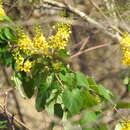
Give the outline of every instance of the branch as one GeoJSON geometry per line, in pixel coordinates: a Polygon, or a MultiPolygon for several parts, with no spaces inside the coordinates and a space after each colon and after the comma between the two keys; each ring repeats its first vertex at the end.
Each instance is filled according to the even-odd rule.
{"type": "Polygon", "coordinates": [[[0,91],[0,96],[2,96],[14,90],[14,88],[10,88],[3,91],[2,89],[3,92],[0,91]]]}
{"type": "Polygon", "coordinates": [[[107,31],[107,29],[98,22],[93,19],[90,17],[85,13],[81,11],[76,8],[75,8],[70,5],[65,4],[63,3],[50,0],[44,0],[43,3],[47,4],[61,8],[65,9],[63,8],[67,9],[73,13],[79,16],[84,20],[92,25],[96,27],[102,31],[107,35],[116,40],[119,41],[120,38],[121,37],[114,34],[110,33],[112,32],[107,31]]]}
{"type": "Polygon", "coordinates": [[[80,55],[93,50],[101,48],[106,47],[110,45],[110,42],[109,44],[107,43],[108,44],[103,44],[89,48],[82,51],[80,51],[77,53],[71,56],[68,60],[69,61],[70,61],[74,58],[80,55]]]}
{"type": "MultiPolygon", "coordinates": [[[[15,121],[26,129],[28,130],[32,130],[31,129],[27,127],[24,123],[20,121],[11,114],[10,112],[6,111],[6,113],[9,117],[13,117],[13,118],[15,121]]],[[[4,108],[0,103],[0,108],[2,112],[5,112],[4,108]]]]}
{"type": "MultiPolygon", "coordinates": [[[[14,91],[10,91],[14,99],[18,113],[21,121],[24,122],[23,118],[20,107],[18,100],[14,91]]],[[[8,86],[12,88],[13,88],[11,83],[9,79],[9,77],[7,73],[6,68],[2,65],[1,64],[1,68],[3,72],[3,74],[4,76],[8,86]]]]}
{"type": "Polygon", "coordinates": [[[90,38],[89,36],[85,39],[84,40],[84,41],[79,51],[85,50],[84,49],[90,38]]]}

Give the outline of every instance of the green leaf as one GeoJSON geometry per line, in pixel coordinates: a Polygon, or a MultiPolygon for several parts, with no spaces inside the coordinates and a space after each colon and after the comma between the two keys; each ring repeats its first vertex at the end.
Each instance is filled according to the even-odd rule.
{"type": "Polygon", "coordinates": [[[4,65],[8,67],[12,64],[12,60],[13,60],[12,56],[10,52],[9,53],[7,49],[7,53],[6,51],[5,54],[3,56],[3,61],[4,65]]]}
{"type": "Polygon", "coordinates": [[[70,111],[72,115],[78,113],[81,109],[83,105],[83,99],[82,95],[81,90],[80,90],[76,88],[77,89],[74,89],[71,91],[68,90],[64,91],[62,98],[64,104],[66,108],[70,111]]]}
{"type": "Polygon", "coordinates": [[[65,49],[62,49],[58,51],[59,55],[66,58],[70,56],[69,55],[65,49]]]}
{"type": "MultiPolygon", "coordinates": [[[[42,85],[44,81],[45,83],[46,77],[43,72],[39,72],[37,73],[36,73],[34,77],[35,81],[34,83],[37,88],[40,88],[41,87],[41,83],[42,85]]],[[[35,69],[37,70],[36,67],[35,69]]],[[[33,73],[33,75],[34,75],[34,74],[33,73]]]]}
{"type": "Polygon", "coordinates": [[[48,87],[49,86],[44,86],[46,85],[42,86],[42,88],[38,90],[38,91],[35,103],[36,108],[38,112],[40,112],[45,109],[46,101],[48,97],[48,91],[47,93],[48,87]]]}
{"type": "Polygon", "coordinates": [[[82,91],[83,95],[84,101],[83,99],[84,103],[82,104],[84,104],[84,108],[91,108],[98,104],[98,102],[96,100],[95,96],[88,91],[84,91],[83,93],[82,91]]]}
{"type": "Polygon", "coordinates": [[[5,41],[0,38],[0,43],[5,43],[5,41]]]}
{"type": "Polygon", "coordinates": [[[128,86],[128,92],[130,92],[130,83],[128,86]]]}
{"type": "Polygon", "coordinates": [[[62,73],[63,74],[64,74],[68,72],[68,68],[65,66],[61,66],[60,69],[62,73]]]}
{"type": "Polygon", "coordinates": [[[91,88],[97,92],[98,90],[96,81],[91,77],[87,76],[87,80],[90,88],[91,88]]]}
{"type": "Polygon", "coordinates": [[[62,119],[63,115],[63,110],[61,104],[57,103],[55,104],[54,105],[54,116],[55,116],[62,119]]]}
{"type": "Polygon", "coordinates": [[[52,82],[51,86],[53,89],[57,89],[57,90],[61,88],[61,86],[58,81],[57,82],[56,80],[52,82]]]}
{"type": "Polygon", "coordinates": [[[82,130],[96,130],[93,128],[82,128],[82,130]]]}
{"type": "Polygon", "coordinates": [[[100,115],[98,115],[94,112],[88,112],[86,113],[82,116],[80,121],[80,125],[85,127],[85,126],[89,128],[89,124],[90,126],[92,122],[93,124],[97,119],[98,121],[99,116],[100,115]]]}
{"type": "Polygon", "coordinates": [[[2,129],[7,128],[8,122],[7,120],[3,120],[5,121],[0,121],[0,129],[2,129]]]}
{"type": "Polygon", "coordinates": [[[1,28],[0,31],[0,39],[4,41],[8,40],[7,39],[4,34],[4,28],[1,28]]]}
{"type": "Polygon", "coordinates": [[[112,93],[106,89],[101,85],[99,85],[97,86],[99,94],[100,95],[106,99],[106,100],[111,101],[111,99],[112,93]]]}
{"type": "Polygon", "coordinates": [[[89,82],[88,84],[87,78],[84,74],[80,72],[76,72],[76,78],[77,86],[87,88],[89,88],[89,82]]]}
{"type": "Polygon", "coordinates": [[[1,19],[2,17],[5,21],[9,22],[13,22],[11,18],[7,16],[0,16],[1,19]]]}
{"type": "Polygon", "coordinates": [[[7,39],[12,40],[16,38],[15,35],[14,35],[12,30],[10,29],[12,28],[6,27],[4,28],[3,29],[4,34],[7,39]]]}
{"type": "Polygon", "coordinates": [[[50,87],[51,86],[54,79],[54,73],[51,73],[48,77],[47,75],[46,82],[48,87],[50,87]]]}
{"type": "Polygon", "coordinates": [[[127,76],[124,80],[124,83],[126,86],[129,82],[129,78],[127,76]]]}
{"type": "Polygon", "coordinates": [[[51,96],[52,92],[52,91],[54,88],[52,86],[54,75],[53,73],[48,76],[47,77],[45,81],[44,79],[44,83],[38,86],[38,91],[36,99],[36,108],[38,112],[39,110],[39,112],[45,109],[45,105],[47,105],[47,103],[46,103],[48,98],[51,96]]]}
{"type": "Polygon", "coordinates": [[[49,115],[50,116],[54,116],[54,107],[55,101],[53,101],[47,105],[47,111],[49,115]]]}
{"type": "MultiPolygon", "coordinates": [[[[58,91],[58,89],[52,88],[51,93],[52,94],[48,97],[46,105],[48,107],[52,102],[56,102],[60,93],[62,92],[58,91]]],[[[53,87],[52,85],[51,87],[53,87]]],[[[54,107],[54,104],[53,105],[54,107]]],[[[54,112],[53,113],[54,115],[54,112]]]]}
{"type": "Polygon", "coordinates": [[[76,78],[75,79],[75,74],[73,73],[66,73],[64,76],[61,72],[59,75],[60,79],[66,83],[66,85],[68,85],[70,87],[74,87],[76,78]]]}
{"type": "Polygon", "coordinates": [[[111,101],[112,93],[106,89],[101,85],[97,85],[95,80],[91,77],[87,77],[87,80],[89,84],[89,87],[96,92],[96,94],[100,95],[101,96],[106,99],[106,100],[111,101]]]}
{"type": "Polygon", "coordinates": [[[22,79],[22,83],[24,91],[28,98],[31,98],[33,96],[34,92],[34,88],[35,88],[34,84],[34,80],[32,78],[26,77],[25,77],[23,81],[22,79]]]}
{"type": "Polygon", "coordinates": [[[26,98],[26,95],[23,89],[21,80],[14,74],[13,74],[11,78],[12,82],[13,81],[15,88],[19,91],[20,95],[24,98],[26,98]]]}

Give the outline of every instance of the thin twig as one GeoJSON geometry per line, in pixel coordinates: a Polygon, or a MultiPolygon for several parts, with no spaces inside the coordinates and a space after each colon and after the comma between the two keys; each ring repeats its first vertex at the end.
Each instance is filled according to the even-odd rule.
{"type": "Polygon", "coordinates": [[[108,19],[107,17],[98,5],[92,0],[88,0],[94,8],[98,11],[99,11],[99,12],[107,21],[110,25],[111,25],[111,24],[108,19]]]}
{"type": "MultiPolygon", "coordinates": [[[[11,93],[14,99],[18,113],[21,121],[24,122],[23,117],[21,112],[20,107],[18,100],[14,91],[11,91],[11,93]]],[[[1,67],[5,78],[8,85],[8,86],[12,88],[12,85],[9,79],[8,75],[4,66],[2,64],[1,67]]]]}
{"type": "MultiPolygon", "coordinates": [[[[32,130],[31,129],[27,127],[24,123],[20,121],[15,117],[8,111],[6,111],[6,114],[11,117],[13,117],[13,118],[18,124],[22,126],[28,130],[32,130]]],[[[4,108],[0,103],[0,107],[3,112],[5,112],[4,109],[4,108]]]]}
{"type": "Polygon", "coordinates": [[[89,48],[82,51],[80,51],[77,53],[71,56],[68,60],[69,61],[70,61],[74,58],[87,52],[97,49],[109,46],[111,44],[106,43],[108,44],[103,44],[89,48]]]}
{"type": "MultiPolygon", "coordinates": [[[[91,0],[88,1],[98,10],[96,11],[100,11],[99,12],[107,21],[110,27],[117,32],[121,34],[123,33],[119,30],[119,28],[113,25],[111,21],[110,22],[108,18],[101,9],[96,3],[91,0]]],[[[113,23],[114,23],[114,22],[113,21],[113,23]]]]}
{"type": "Polygon", "coordinates": [[[4,107],[5,113],[7,111],[7,107],[8,97],[8,92],[5,93],[4,102],[4,107]]]}
{"type": "Polygon", "coordinates": [[[88,37],[83,39],[79,42],[80,43],[74,44],[75,45],[68,47],[72,50],[70,51],[74,51],[74,50],[81,47],[84,42],[88,39],[88,37]]]}
{"type": "Polygon", "coordinates": [[[85,47],[88,42],[90,37],[86,37],[88,38],[84,39],[84,41],[79,51],[82,51],[85,47]]]}
{"type": "Polygon", "coordinates": [[[48,0],[44,0],[43,3],[46,3],[51,5],[54,6],[61,8],[65,8],[77,15],[81,17],[81,18],[87,22],[88,22],[92,25],[103,31],[105,34],[118,41],[119,41],[120,37],[121,36],[118,36],[108,31],[107,30],[107,29],[98,22],[93,19],[90,17],[85,13],[81,11],[76,8],[72,7],[71,5],[67,5],[63,3],[55,1],[48,0]]]}
{"type": "Polygon", "coordinates": [[[8,88],[10,89],[2,90],[4,92],[0,92],[0,96],[6,95],[5,94],[10,92],[14,90],[14,88],[8,88]]]}
{"type": "Polygon", "coordinates": [[[61,84],[62,88],[63,89],[64,89],[64,85],[63,84],[59,78],[57,74],[55,74],[56,77],[59,83],[61,84]]]}
{"type": "Polygon", "coordinates": [[[4,97],[5,95],[4,99],[4,103],[3,108],[5,114],[8,118],[9,124],[9,130],[14,130],[14,123],[12,121],[14,120],[11,119],[10,121],[10,118],[7,113],[8,109],[7,110],[8,104],[8,91],[6,91],[4,97]]]}

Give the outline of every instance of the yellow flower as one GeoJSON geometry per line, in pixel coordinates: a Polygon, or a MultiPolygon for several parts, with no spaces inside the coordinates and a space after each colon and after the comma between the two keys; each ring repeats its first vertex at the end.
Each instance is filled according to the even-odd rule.
{"type": "Polygon", "coordinates": [[[19,51],[15,51],[13,54],[13,56],[16,60],[19,55],[20,54],[19,51]]]}
{"type": "Polygon", "coordinates": [[[124,48],[122,49],[126,48],[129,48],[130,46],[130,35],[128,33],[124,33],[124,34],[121,40],[121,46],[124,48]]]}
{"type": "Polygon", "coordinates": [[[55,35],[50,37],[50,42],[49,40],[51,48],[58,49],[63,49],[67,46],[69,37],[70,37],[71,32],[70,29],[70,25],[69,24],[59,23],[61,24],[57,24],[57,33],[55,35]]]}
{"type": "Polygon", "coordinates": [[[21,36],[18,41],[18,45],[20,48],[20,50],[29,50],[31,48],[32,44],[32,42],[29,36],[23,33],[22,35],[21,33],[21,36]]]}
{"type": "Polygon", "coordinates": [[[46,41],[46,39],[41,30],[41,27],[40,26],[36,26],[35,30],[36,34],[33,39],[32,41],[31,39],[28,35],[27,36],[21,28],[18,28],[18,37],[19,35],[18,45],[20,49],[21,50],[23,51],[28,50],[34,54],[42,54],[46,56],[50,56],[50,55],[49,51],[53,49],[64,49],[67,45],[69,37],[71,32],[70,29],[70,25],[62,23],[61,24],[57,24],[57,33],[51,37],[49,41],[46,41]]]}
{"type": "Polygon", "coordinates": [[[31,63],[28,59],[27,61],[25,61],[23,65],[20,69],[22,71],[26,72],[30,72],[30,71],[32,67],[32,61],[31,63]]]}
{"type": "Polygon", "coordinates": [[[42,33],[40,35],[36,35],[33,40],[33,49],[32,50],[34,53],[43,54],[47,55],[48,53],[48,51],[49,47],[47,42],[45,38],[42,33]]]}
{"type": "Polygon", "coordinates": [[[124,34],[120,42],[121,43],[121,47],[122,51],[123,52],[122,63],[128,66],[130,66],[130,37],[128,33],[124,33],[124,34]]]}
{"type": "Polygon", "coordinates": [[[122,130],[130,130],[130,121],[129,120],[126,122],[124,122],[120,125],[122,126],[122,130]]]}
{"type": "Polygon", "coordinates": [[[19,70],[21,70],[22,67],[24,62],[24,58],[20,55],[16,57],[15,56],[16,62],[16,68],[19,70]]]}
{"type": "Polygon", "coordinates": [[[32,67],[32,62],[31,62],[28,60],[24,61],[26,60],[20,55],[19,51],[15,51],[17,52],[14,52],[13,56],[14,56],[15,61],[16,59],[16,68],[21,71],[27,72],[31,72],[30,71],[32,67]]]}
{"type": "Polygon", "coordinates": [[[130,120],[126,120],[128,121],[124,121],[122,122],[117,124],[115,128],[115,130],[130,130],[130,120]]]}
{"type": "MultiPolygon", "coordinates": [[[[70,25],[62,23],[61,24],[57,24],[57,33],[50,38],[49,41],[47,41],[41,30],[41,28],[40,26],[36,26],[35,31],[36,34],[35,35],[32,39],[26,34],[24,32],[22,28],[21,27],[17,27],[17,31],[19,39],[18,40],[18,47],[15,51],[13,55],[16,62],[16,66],[18,70],[26,72],[30,72],[30,71],[32,67],[32,62],[28,60],[25,61],[24,57],[22,56],[26,56],[27,57],[34,54],[38,54],[42,55],[42,57],[51,59],[53,55],[52,54],[53,52],[58,50],[59,49],[64,49],[68,43],[68,40],[71,32],[70,29],[70,25]]],[[[59,70],[62,65],[62,63],[61,62],[57,62],[52,65],[54,70],[59,70]]]]}
{"type": "MultiPolygon", "coordinates": [[[[0,16],[7,16],[6,15],[6,14],[3,8],[2,1],[0,0],[0,16]]],[[[0,21],[3,21],[5,19],[1,17],[0,17],[0,21]]]]}

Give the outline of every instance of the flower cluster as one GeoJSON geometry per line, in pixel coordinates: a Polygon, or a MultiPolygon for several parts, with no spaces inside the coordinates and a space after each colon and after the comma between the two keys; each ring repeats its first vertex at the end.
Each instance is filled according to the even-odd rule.
{"type": "Polygon", "coordinates": [[[61,23],[63,24],[57,24],[56,29],[57,27],[57,33],[53,36],[50,38],[51,47],[57,49],[63,49],[67,46],[68,40],[69,37],[71,33],[70,26],[71,25],[67,24],[61,23]]]}
{"type": "Polygon", "coordinates": [[[25,50],[29,50],[32,45],[32,42],[28,35],[27,35],[23,33],[22,33],[18,40],[18,43],[19,49],[25,51],[25,50]]]}
{"type": "Polygon", "coordinates": [[[121,124],[122,126],[122,130],[130,130],[130,124],[129,119],[128,121],[121,124]]]}
{"type": "Polygon", "coordinates": [[[0,21],[4,21],[4,20],[3,16],[6,16],[6,14],[3,8],[3,4],[2,0],[0,0],[0,21]]]}
{"type": "Polygon", "coordinates": [[[24,57],[21,56],[19,52],[20,51],[16,51],[16,53],[15,51],[13,55],[14,57],[15,61],[16,59],[16,68],[21,71],[28,72],[30,72],[30,70],[32,66],[32,62],[28,60],[25,61],[24,57]]]}
{"type": "MultiPolygon", "coordinates": [[[[23,30],[24,29],[19,28],[17,29],[18,35],[18,44],[17,42],[18,48],[17,47],[19,54],[15,54],[14,57],[16,61],[17,67],[20,71],[22,71],[29,72],[32,67],[32,63],[29,61],[28,60],[24,62],[24,58],[22,57],[21,56],[23,52],[25,56],[29,57],[31,55],[38,54],[43,56],[44,57],[52,57],[53,53],[61,49],[65,49],[65,48],[67,45],[69,37],[71,32],[70,29],[70,25],[62,23],[60,23],[55,26],[57,30],[57,33],[49,38],[48,38],[49,40],[47,41],[41,30],[41,28],[40,26],[36,26],[35,29],[35,36],[32,38],[29,37],[29,35],[25,34],[23,30]]],[[[61,63],[57,62],[59,63],[54,64],[53,66],[56,71],[61,65],[61,63]]]]}
{"type": "Polygon", "coordinates": [[[40,26],[36,26],[35,30],[36,34],[36,35],[33,39],[34,43],[31,50],[32,50],[32,52],[37,54],[42,53],[40,54],[48,55],[49,53],[49,47],[48,42],[47,42],[45,37],[42,32],[40,26]]]}
{"type": "Polygon", "coordinates": [[[126,66],[130,66],[130,35],[128,33],[124,33],[123,37],[120,42],[121,42],[121,47],[123,54],[122,60],[123,64],[128,65],[126,66]]]}

